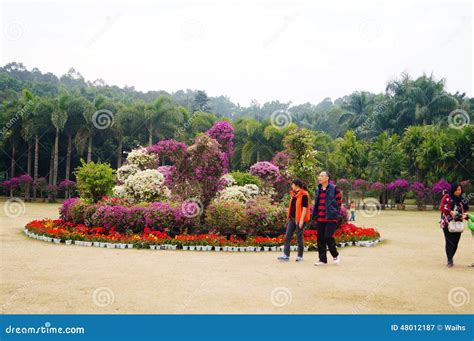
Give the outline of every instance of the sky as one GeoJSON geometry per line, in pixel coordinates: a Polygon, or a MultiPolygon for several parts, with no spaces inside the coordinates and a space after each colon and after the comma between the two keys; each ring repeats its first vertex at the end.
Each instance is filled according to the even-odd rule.
{"type": "Polygon", "coordinates": [[[425,73],[446,79],[447,90],[464,92],[469,96],[473,96],[473,27],[472,23],[473,7],[470,1],[284,1],[280,0],[268,1],[147,1],[139,0],[117,1],[17,1],[2,1],[1,12],[2,39],[0,47],[1,63],[22,62],[30,70],[34,67],[60,76],[73,67],[88,80],[103,79],[108,85],[133,86],[138,90],[164,90],[171,92],[187,88],[204,90],[211,96],[227,95],[234,102],[247,107],[253,99],[261,103],[273,100],[298,104],[309,102],[316,104],[328,96],[334,99],[358,91],[383,92],[388,81],[406,72],[415,77],[425,73]]]}

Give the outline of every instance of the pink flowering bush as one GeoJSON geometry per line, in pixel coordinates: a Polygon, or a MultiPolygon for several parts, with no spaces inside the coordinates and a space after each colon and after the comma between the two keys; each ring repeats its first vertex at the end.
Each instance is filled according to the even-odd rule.
{"type": "Polygon", "coordinates": [[[219,121],[214,123],[214,125],[209,129],[207,133],[210,137],[214,139],[219,143],[221,151],[225,153],[229,159],[233,155],[234,149],[233,141],[234,137],[234,128],[229,122],[225,121],[219,121]]]}
{"type": "Polygon", "coordinates": [[[280,172],[285,169],[288,165],[289,160],[289,156],[287,153],[283,152],[277,152],[272,159],[272,163],[278,167],[280,171],[280,172]]]}
{"type": "Polygon", "coordinates": [[[384,191],[386,186],[383,183],[379,182],[375,182],[370,185],[370,190],[371,190],[379,194],[383,191],[384,191]]]}
{"type": "Polygon", "coordinates": [[[147,148],[147,152],[156,155],[159,159],[164,160],[162,159],[168,160],[172,162],[177,162],[185,157],[185,154],[187,150],[187,144],[171,139],[167,140],[163,140],[147,148]]]}
{"type": "Polygon", "coordinates": [[[410,187],[410,189],[414,194],[416,198],[418,206],[419,207],[424,206],[426,203],[429,196],[430,189],[420,182],[414,182],[410,187]]]}

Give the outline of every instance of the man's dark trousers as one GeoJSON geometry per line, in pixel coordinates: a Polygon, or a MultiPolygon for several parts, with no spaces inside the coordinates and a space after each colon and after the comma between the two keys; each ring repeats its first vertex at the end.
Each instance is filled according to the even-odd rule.
{"type": "Polygon", "coordinates": [[[337,222],[317,222],[317,245],[319,256],[319,260],[322,262],[327,263],[327,247],[333,257],[337,257],[339,254],[336,248],[335,240],[333,236],[335,232],[337,226],[337,222]]]}

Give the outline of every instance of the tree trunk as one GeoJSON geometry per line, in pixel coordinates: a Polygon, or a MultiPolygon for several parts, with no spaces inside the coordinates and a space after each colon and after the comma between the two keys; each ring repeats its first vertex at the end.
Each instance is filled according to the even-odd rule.
{"type": "Polygon", "coordinates": [[[87,158],[87,162],[88,164],[91,160],[92,156],[92,134],[89,138],[88,149],[87,158]]]}
{"type": "Polygon", "coordinates": [[[121,136],[118,141],[117,154],[117,169],[121,167],[122,163],[122,155],[123,143],[123,139],[121,136]]]}
{"type": "MultiPolygon", "coordinates": [[[[32,163],[32,159],[31,144],[32,143],[28,142],[27,162],[27,174],[31,176],[32,163]]],[[[25,193],[25,199],[26,201],[30,201],[30,197],[31,185],[29,182],[26,186],[25,193]]]]}
{"type": "Polygon", "coordinates": [[[151,130],[149,130],[148,145],[148,146],[152,146],[152,134],[151,130]]]}
{"type": "Polygon", "coordinates": [[[27,162],[27,172],[31,177],[32,173],[31,171],[32,169],[32,147],[30,142],[28,142],[27,162]]]}
{"type": "MultiPolygon", "coordinates": [[[[35,142],[34,161],[34,174],[33,178],[35,182],[38,178],[38,167],[39,147],[39,139],[37,134],[35,137],[35,142]]],[[[37,187],[33,186],[33,200],[36,200],[37,194],[36,188],[37,187]]]]}
{"type": "Polygon", "coordinates": [[[68,135],[67,156],[66,154],[66,168],[65,179],[69,181],[70,173],[71,156],[72,150],[72,135],[68,135]]]}
{"type": "Polygon", "coordinates": [[[12,145],[12,149],[11,164],[11,178],[15,177],[15,158],[16,150],[15,145],[12,145]]]}
{"type": "Polygon", "coordinates": [[[60,133],[58,129],[56,129],[56,134],[55,138],[54,151],[53,170],[53,182],[52,180],[53,186],[57,186],[58,174],[58,168],[59,148],[59,137],[60,133]]]}
{"type": "Polygon", "coordinates": [[[51,185],[52,185],[54,169],[54,147],[51,151],[50,156],[49,174],[48,180],[48,184],[51,185]]]}

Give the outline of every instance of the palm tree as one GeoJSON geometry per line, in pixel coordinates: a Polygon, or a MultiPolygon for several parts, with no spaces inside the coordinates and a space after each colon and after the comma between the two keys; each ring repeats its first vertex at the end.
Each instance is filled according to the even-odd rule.
{"type": "Polygon", "coordinates": [[[156,136],[160,139],[172,136],[172,132],[175,131],[177,124],[183,123],[185,115],[183,108],[178,106],[169,96],[161,96],[151,105],[147,105],[145,108],[144,113],[148,135],[148,144],[150,147],[153,143],[153,137],[156,136]]]}
{"type": "Polygon", "coordinates": [[[264,137],[264,128],[262,124],[254,119],[248,118],[240,118],[235,124],[235,131],[236,141],[241,140],[235,144],[237,145],[234,155],[234,160],[238,162],[235,163],[244,166],[249,166],[250,164],[264,160],[270,160],[274,152],[270,146],[269,140],[264,137]]]}
{"type": "Polygon", "coordinates": [[[449,112],[459,106],[459,103],[455,96],[448,93],[444,90],[445,79],[435,81],[432,75],[428,77],[424,75],[415,80],[411,79],[408,74],[402,74],[401,80],[394,80],[388,83],[386,90],[392,102],[394,125],[398,133],[402,132],[404,128],[410,125],[419,124],[425,125],[435,123],[445,118],[449,112]]]}
{"type": "Polygon", "coordinates": [[[77,95],[69,95],[67,100],[64,104],[64,108],[67,113],[68,118],[63,130],[63,131],[67,137],[66,167],[65,172],[65,179],[69,180],[70,177],[71,167],[72,143],[73,137],[74,135],[75,137],[81,126],[84,126],[85,122],[83,114],[87,109],[89,104],[86,99],[77,95]]]}
{"type": "Polygon", "coordinates": [[[57,102],[55,106],[55,110],[51,114],[51,121],[55,129],[54,155],[52,175],[52,185],[57,186],[58,173],[59,151],[59,140],[61,132],[64,128],[68,119],[67,107],[67,103],[69,99],[66,94],[62,94],[57,100],[57,102]]]}
{"type": "MultiPolygon", "coordinates": [[[[34,182],[38,179],[39,167],[39,146],[41,137],[47,132],[50,125],[49,117],[54,109],[53,103],[47,99],[43,98],[36,101],[30,122],[32,131],[34,135],[34,154],[33,177],[34,182]]],[[[37,188],[33,187],[33,200],[37,199],[36,198],[36,189],[37,188]]]]}

